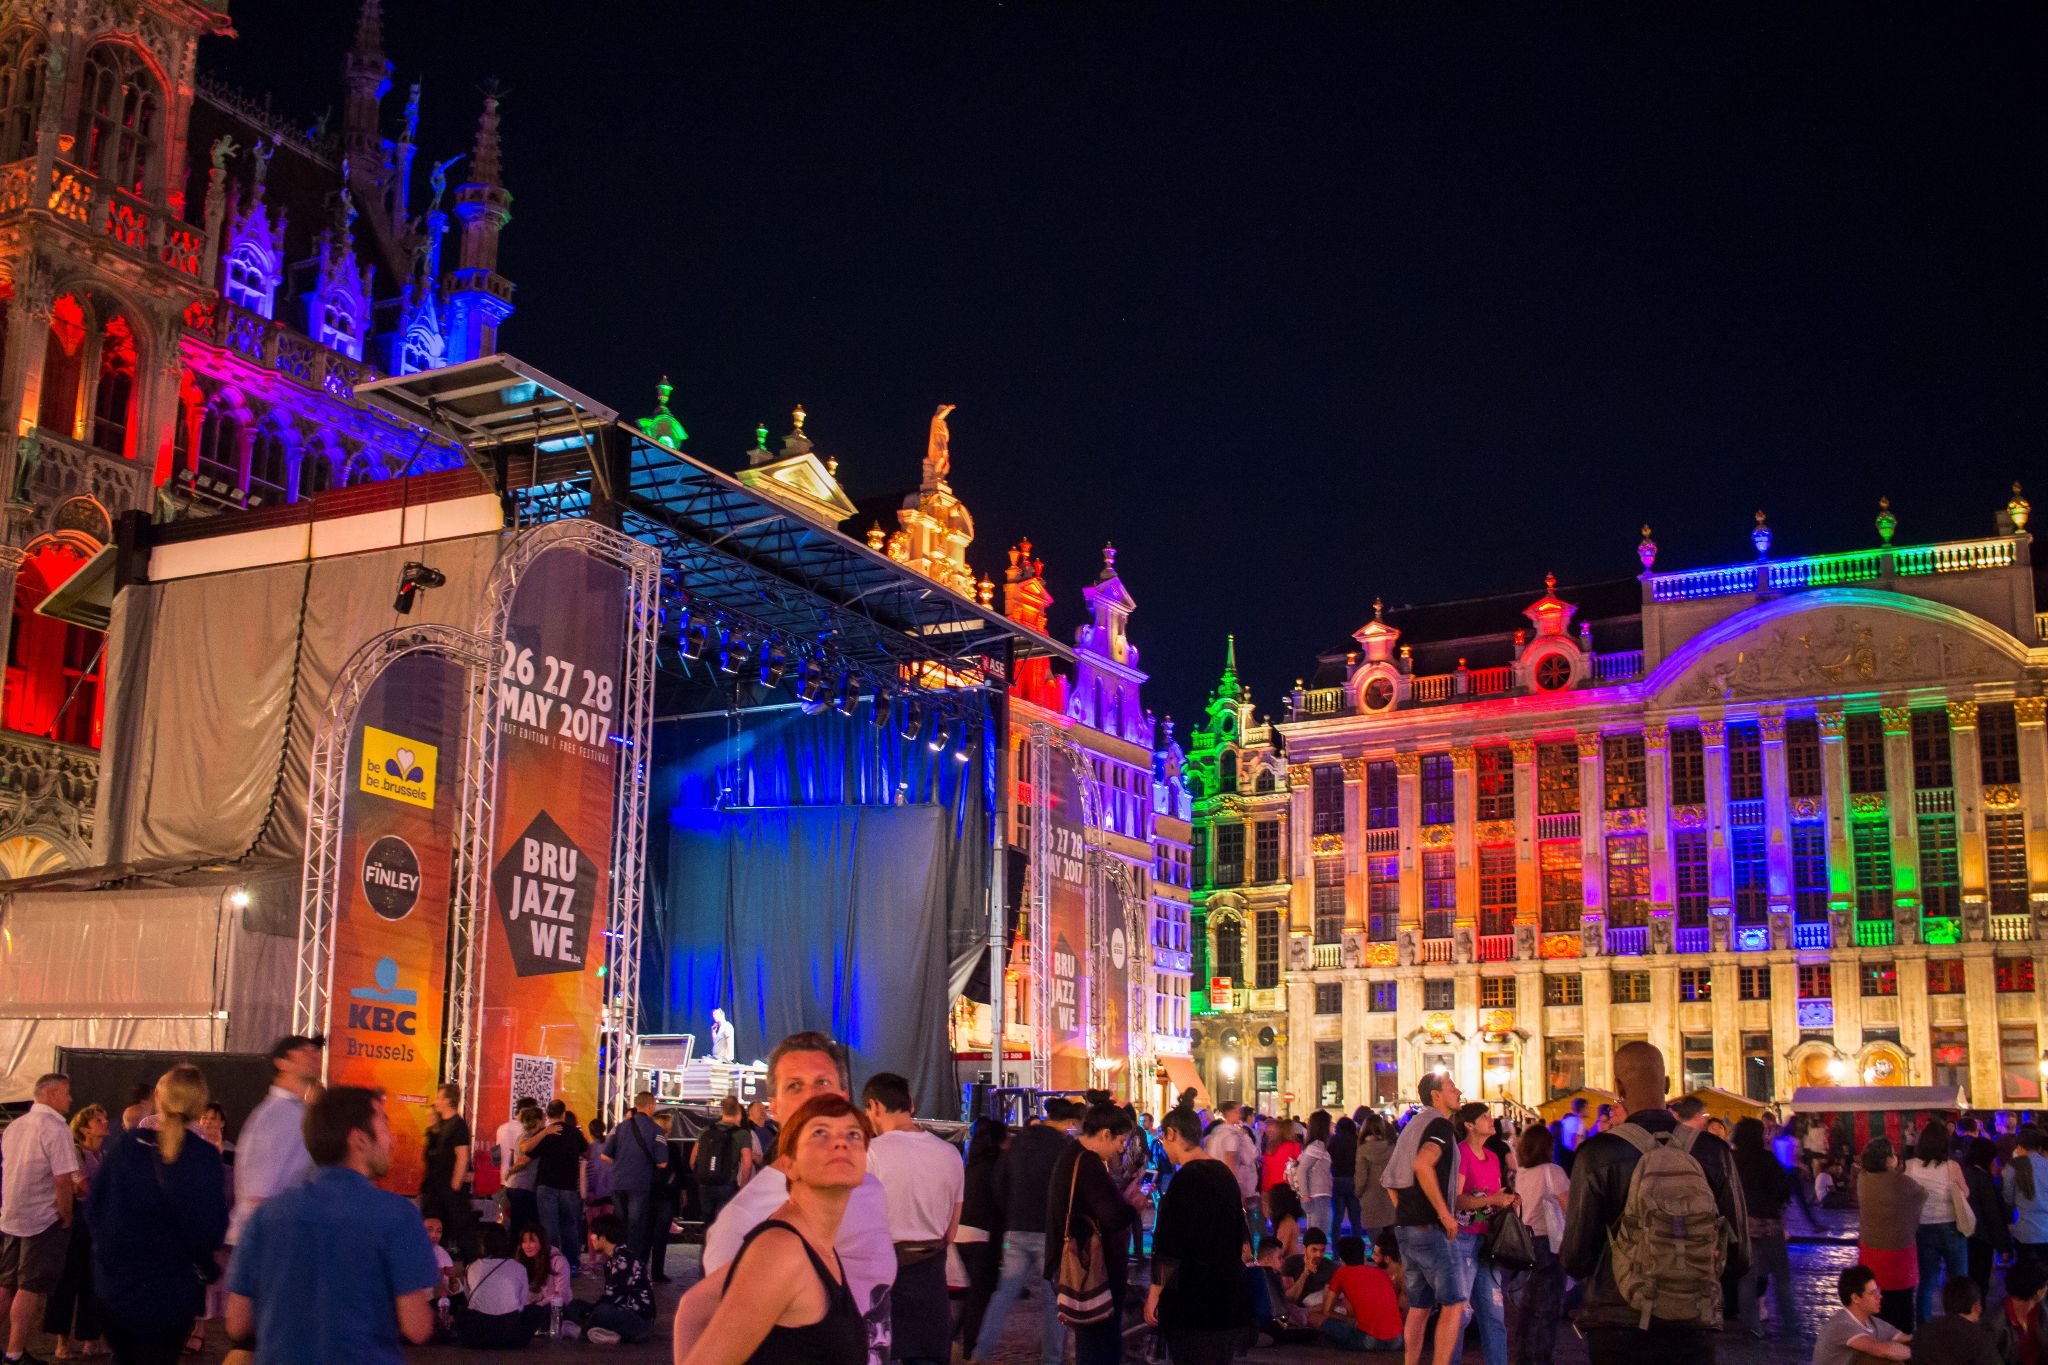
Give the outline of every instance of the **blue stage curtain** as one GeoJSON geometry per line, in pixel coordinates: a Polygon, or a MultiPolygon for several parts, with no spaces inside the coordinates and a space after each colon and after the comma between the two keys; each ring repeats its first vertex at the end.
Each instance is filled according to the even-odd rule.
{"type": "Polygon", "coordinates": [[[935,805],[892,807],[820,807],[697,813],[671,827],[661,927],[668,955],[664,998],[643,1005],[642,1027],[649,1032],[694,1032],[707,1047],[710,1010],[724,1007],[732,1021],[740,1060],[762,1059],[780,1038],[804,1029],[826,1032],[850,1048],[855,1085],[877,1070],[908,1076],[923,1112],[950,1116],[956,1103],[947,1030],[948,966],[940,950],[946,911],[940,851],[946,812],[935,805]]]}

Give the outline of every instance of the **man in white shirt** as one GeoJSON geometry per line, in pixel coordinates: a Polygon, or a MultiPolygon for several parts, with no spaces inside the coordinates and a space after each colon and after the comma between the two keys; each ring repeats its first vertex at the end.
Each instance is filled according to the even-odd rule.
{"type": "Polygon", "coordinates": [[[863,1087],[863,1107],[877,1134],[868,1145],[868,1173],[882,1181],[898,1271],[892,1292],[892,1359],[924,1365],[944,1365],[950,1358],[950,1309],[945,1270],[947,1249],[957,1232],[964,1193],[963,1155],[950,1143],[917,1127],[908,1080],[894,1073],[876,1073],[863,1087]]]}
{"type": "MultiPolygon", "coordinates": [[[[850,1197],[835,1243],[848,1285],[867,1322],[870,1365],[886,1365],[890,1358],[890,1290],[897,1272],[886,1193],[871,1170],[850,1197]]],[[[772,1158],[726,1205],[706,1232],[701,1258],[704,1278],[679,1301],[673,1329],[678,1360],[684,1356],[708,1323],[722,1294],[725,1270],[736,1256],[748,1234],[788,1201],[786,1165],[772,1158]]],[[[788,1036],[771,1053],[768,1060],[771,1111],[778,1123],[786,1123],[806,1101],[820,1094],[848,1097],[850,1088],[843,1050],[825,1034],[809,1031],[788,1036]]]]}
{"type": "Polygon", "coordinates": [[[303,1126],[307,1095],[323,1070],[324,1037],[289,1035],[278,1040],[269,1053],[275,1076],[266,1096],[245,1120],[236,1143],[235,1200],[228,1235],[229,1245],[237,1244],[249,1217],[263,1201],[304,1180],[312,1172],[314,1163],[304,1143],[303,1126]]]}
{"type": "Polygon", "coordinates": [[[1264,1231],[1264,1221],[1258,1186],[1260,1169],[1258,1142],[1244,1122],[1250,1106],[1238,1105],[1224,1108],[1222,1123],[1204,1140],[1203,1147],[1207,1154],[1223,1162],[1236,1176],[1247,1220],[1255,1235],[1264,1231]]]}
{"type": "Polygon", "coordinates": [[[1876,1282],[1875,1271],[1858,1264],[1840,1272],[1837,1295],[1844,1307],[1820,1325],[1812,1359],[1813,1365],[1869,1365],[1872,1360],[1910,1360],[1912,1337],[1877,1317],[1883,1295],[1876,1282]]]}
{"type": "Polygon", "coordinates": [[[495,1132],[493,1142],[498,1165],[498,1176],[502,1183],[520,1154],[520,1147],[527,1134],[517,1115],[527,1109],[541,1109],[541,1104],[533,1098],[519,1098],[513,1103],[511,1115],[495,1132]]]}
{"type": "Polygon", "coordinates": [[[8,1319],[6,1361],[22,1360],[31,1334],[40,1327],[46,1298],[56,1287],[65,1267],[74,1212],[74,1178],[80,1167],[66,1118],[71,1102],[68,1078],[59,1072],[39,1077],[30,1110],[8,1126],[0,1140],[0,1249],[0,1310],[8,1319]]]}

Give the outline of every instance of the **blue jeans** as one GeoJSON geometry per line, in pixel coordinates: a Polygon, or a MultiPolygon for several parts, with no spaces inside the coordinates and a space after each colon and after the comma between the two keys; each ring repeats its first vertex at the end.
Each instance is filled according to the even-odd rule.
{"type": "Polygon", "coordinates": [[[1062,1365],[1066,1329],[1057,1316],[1056,1296],[1045,1277],[1046,1233],[1011,1232],[1005,1238],[1000,1278],[986,1310],[973,1354],[980,1360],[993,1357],[1004,1323],[1022,1291],[1029,1286],[1040,1301],[1042,1310],[1041,1365],[1062,1365]]]}
{"type": "Polygon", "coordinates": [[[1442,1229],[1436,1226],[1417,1227],[1397,1226],[1396,1237],[1404,1273],[1407,1301],[1410,1310],[1461,1307],[1469,1296],[1470,1280],[1461,1261],[1459,1248],[1453,1245],[1442,1229]]]}
{"type": "Polygon", "coordinates": [[[1320,1229],[1332,1244],[1335,1237],[1333,1226],[1334,1205],[1332,1196],[1315,1196],[1306,1201],[1307,1226],[1320,1229]]]}
{"type": "Polygon", "coordinates": [[[578,1300],[572,1300],[563,1313],[565,1321],[577,1322],[586,1335],[591,1328],[601,1328],[616,1332],[626,1344],[645,1341],[652,1331],[652,1321],[616,1304],[578,1300]]]}
{"type": "Polygon", "coordinates": [[[1919,1277],[1918,1300],[1918,1320],[1924,1324],[1940,1312],[1941,1288],[1945,1278],[1952,1279],[1966,1277],[1968,1270],[1967,1242],[1953,1222],[1919,1224],[1916,1237],[1919,1277]],[[1946,1277],[1941,1273],[1945,1267],[1946,1277]]]}
{"type": "MultiPolygon", "coordinates": [[[[1478,1257],[1479,1236],[1461,1235],[1458,1239],[1458,1253],[1468,1288],[1468,1306],[1478,1324],[1484,1365],[1507,1365],[1507,1340],[1503,1297],[1495,1267],[1478,1257]]],[[[1495,1216],[1517,1216],[1511,1211],[1496,1211],[1495,1216]]]]}
{"type": "Polygon", "coordinates": [[[1362,1210],[1356,1191],[1354,1177],[1333,1177],[1333,1223],[1341,1221],[1351,1234],[1363,1235],[1361,1224],[1362,1210]]]}
{"type": "MultiPolygon", "coordinates": [[[[551,1247],[562,1250],[565,1258],[573,1261],[580,1256],[580,1248],[573,1239],[577,1236],[580,1207],[580,1197],[576,1191],[541,1186],[536,1189],[539,1221],[551,1247]]],[[[514,1228],[510,1232],[517,1238],[520,1229],[514,1228]]]]}
{"type": "Polygon", "coordinates": [[[1764,1283],[1768,1279],[1775,1299],[1775,1329],[1780,1336],[1797,1336],[1800,1331],[1800,1321],[1791,1283],[1791,1270],[1785,1234],[1781,1231],[1760,1235],[1753,1232],[1751,1239],[1751,1266],[1739,1283],[1738,1300],[1743,1326],[1760,1337],[1763,1333],[1761,1299],[1764,1283]]]}
{"type": "Polygon", "coordinates": [[[1340,1349],[1355,1352],[1398,1352],[1404,1350],[1403,1338],[1379,1339],[1368,1336],[1349,1320],[1332,1317],[1324,1320],[1319,1331],[1325,1341],[1340,1349]]]}
{"type": "Polygon", "coordinates": [[[643,1261],[647,1259],[651,1238],[653,1206],[652,1191],[615,1189],[613,1193],[614,1208],[626,1226],[628,1245],[633,1255],[643,1261]]]}

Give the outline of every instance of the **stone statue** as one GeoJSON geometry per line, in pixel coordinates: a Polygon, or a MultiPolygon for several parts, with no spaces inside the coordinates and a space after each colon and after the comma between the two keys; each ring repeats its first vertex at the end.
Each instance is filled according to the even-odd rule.
{"type": "Polygon", "coordinates": [[[253,161],[253,184],[256,195],[260,198],[264,190],[269,164],[278,144],[272,140],[259,138],[251,150],[253,161]]]}
{"type": "Polygon", "coordinates": [[[1534,960],[1538,954],[1537,932],[1535,926],[1523,923],[1514,926],[1515,953],[1518,960],[1534,960]]]}
{"type": "Polygon", "coordinates": [[[1363,966],[1364,946],[1363,936],[1356,933],[1344,933],[1342,943],[1342,963],[1344,967],[1353,969],[1363,966]]]}
{"type": "Polygon", "coordinates": [[[947,420],[956,405],[940,404],[931,420],[924,474],[926,486],[946,480],[950,470],[950,435],[947,420]]]}
{"type": "Polygon", "coordinates": [[[1411,927],[1403,927],[1397,933],[1397,960],[1399,966],[1417,966],[1419,954],[1417,931],[1411,927]]]}
{"type": "Polygon", "coordinates": [[[401,140],[409,144],[415,141],[420,111],[421,83],[415,80],[410,86],[408,99],[404,109],[404,132],[401,140]]]}
{"type": "Polygon", "coordinates": [[[331,106],[321,112],[308,132],[308,139],[317,145],[326,138],[332,115],[332,110],[331,106]]]}
{"type": "Polygon", "coordinates": [[[211,147],[211,164],[216,175],[225,175],[227,162],[240,150],[230,134],[224,134],[215,140],[211,147]]]}
{"type": "Polygon", "coordinates": [[[20,505],[30,505],[33,488],[42,462],[40,440],[31,432],[20,436],[17,442],[15,476],[10,501],[20,505]]]}
{"type": "Polygon", "coordinates": [[[1309,938],[1304,935],[1295,935],[1290,938],[1289,947],[1289,966],[1291,971],[1307,971],[1313,968],[1313,949],[1309,938]]]}
{"type": "Polygon", "coordinates": [[[1673,924],[1669,915],[1655,915],[1650,919],[1649,928],[1650,951],[1654,954],[1667,954],[1672,951],[1673,933],[1673,924]]]}
{"type": "Polygon", "coordinates": [[[447,170],[463,158],[459,155],[435,164],[430,173],[429,180],[432,193],[428,211],[430,215],[440,211],[447,186],[447,170]]]}
{"type": "Polygon", "coordinates": [[[1470,925],[1457,925],[1454,931],[1454,950],[1456,961],[1461,964],[1473,963],[1477,961],[1474,931],[1470,925]]]}
{"type": "Polygon", "coordinates": [[[1584,919],[1581,924],[1581,956],[1588,958],[1598,957],[1602,954],[1604,947],[1602,924],[1596,919],[1584,919]]]}

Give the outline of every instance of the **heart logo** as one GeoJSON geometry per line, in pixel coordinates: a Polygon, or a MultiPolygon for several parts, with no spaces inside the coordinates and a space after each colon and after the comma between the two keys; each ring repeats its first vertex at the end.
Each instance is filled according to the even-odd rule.
{"type": "Polygon", "coordinates": [[[413,769],[415,755],[410,749],[401,748],[396,750],[395,757],[401,771],[409,772],[413,769]]]}

